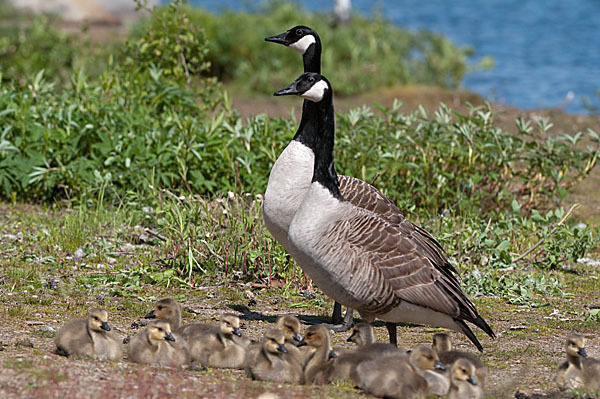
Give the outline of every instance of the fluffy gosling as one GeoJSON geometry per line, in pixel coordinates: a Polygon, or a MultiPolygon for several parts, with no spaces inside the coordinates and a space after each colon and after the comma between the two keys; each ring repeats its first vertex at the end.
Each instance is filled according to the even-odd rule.
{"type": "Polygon", "coordinates": [[[468,352],[453,350],[452,344],[449,335],[446,333],[436,333],[433,337],[432,347],[438,354],[440,361],[446,365],[449,369],[453,365],[455,361],[461,358],[464,358],[468,360],[475,366],[476,370],[475,375],[477,378],[478,385],[484,387],[488,372],[487,366],[480,360],[478,356],[472,353],[468,352]]]}
{"type": "Polygon", "coordinates": [[[190,363],[190,358],[185,344],[181,338],[173,335],[171,331],[171,327],[169,323],[161,320],[157,320],[149,323],[147,327],[132,338],[129,344],[128,351],[128,356],[130,361],[138,363],[151,364],[167,367],[178,367],[190,363]]]}
{"type": "Polygon", "coordinates": [[[293,383],[302,383],[303,379],[303,375],[302,368],[294,356],[289,353],[285,344],[285,335],[283,331],[277,328],[273,328],[266,331],[261,343],[256,343],[250,346],[247,354],[245,367],[246,375],[256,380],[267,381],[293,383]]]}
{"type": "Polygon", "coordinates": [[[451,369],[451,386],[447,398],[450,399],[482,399],[484,396],[483,390],[476,377],[476,367],[471,361],[465,358],[459,358],[454,363],[451,369]]]}
{"type": "Polygon", "coordinates": [[[56,351],[59,355],[68,356],[76,354],[83,355],[87,355],[102,360],[119,360],[122,356],[121,338],[112,332],[108,322],[108,313],[102,309],[92,309],[88,317],[71,321],[62,326],[55,337],[56,351]]]}
{"type": "Polygon", "coordinates": [[[578,334],[571,334],[566,341],[566,348],[567,360],[560,364],[555,377],[555,381],[560,390],[579,389],[585,389],[597,392],[600,392],[600,361],[589,357],[585,349],[585,337],[578,334]]]}

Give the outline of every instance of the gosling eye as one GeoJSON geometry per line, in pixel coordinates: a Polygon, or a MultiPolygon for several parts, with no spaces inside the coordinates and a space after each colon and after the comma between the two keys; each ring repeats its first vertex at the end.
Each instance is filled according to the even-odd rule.
{"type": "Polygon", "coordinates": [[[160,330],[162,333],[163,329],[164,328],[159,328],[161,327],[157,328],[159,332],[160,330]]]}
{"type": "Polygon", "coordinates": [[[94,315],[94,319],[98,321],[99,321],[99,318],[95,316],[94,315]]]}
{"type": "Polygon", "coordinates": [[[157,308],[158,310],[162,310],[164,308],[162,306],[158,306],[157,308]]]}

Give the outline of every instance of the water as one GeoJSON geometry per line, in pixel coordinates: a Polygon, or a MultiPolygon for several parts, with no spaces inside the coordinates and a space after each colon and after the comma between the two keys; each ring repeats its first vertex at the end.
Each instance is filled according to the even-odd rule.
{"type": "MultiPolygon", "coordinates": [[[[467,45],[475,49],[477,55],[471,60],[474,64],[483,56],[492,56],[496,66],[490,70],[470,72],[464,77],[463,86],[494,102],[530,109],[545,107],[563,107],[567,113],[587,113],[582,100],[585,96],[597,105],[600,101],[596,94],[600,87],[600,0],[479,0],[406,0],[398,1],[386,0],[375,3],[369,0],[352,0],[353,8],[364,15],[372,15],[374,4],[383,9],[385,17],[398,25],[415,30],[422,28],[443,34],[459,45],[467,45]]],[[[216,12],[225,7],[240,9],[256,3],[246,0],[191,0],[191,3],[216,12]]],[[[299,3],[309,10],[320,11],[330,11],[333,7],[333,1],[306,0],[299,3]]],[[[311,21],[298,21],[309,26],[311,21]]]]}

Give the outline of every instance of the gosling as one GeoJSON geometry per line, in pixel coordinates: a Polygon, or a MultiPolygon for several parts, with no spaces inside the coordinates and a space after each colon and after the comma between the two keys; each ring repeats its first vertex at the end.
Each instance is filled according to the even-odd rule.
{"type": "Polygon", "coordinates": [[[88,318],[84,318],[71,321],[62,326],[55,337],[56,353],[63,356],[68,356],[77,354],[90,356],[102,360],[118,360],[122,358],[121,338],[112,332],[108,322],[108,313],[102,309],[92,309],[89,314],[88,318]]]}
{"type": "Polygon", "coordinates": [[[308,384],[317,384],[322,385],[330,382],[333,368],[334,359],[331,354],[331,342],[329,332],[325,326],[321,325],[312,325],[307,330],[302,346],[306,345],[310,347],[311,353],[304,368],[304,381],[308,384]]]}
{"type": "Polygon", "coordinates": [[[224,368],[243,369],[245,358],[247,345],[238,343],[234,338],[243,337],[239,328],[240,322],[238,317],[232,314],[224,314],[220,321],[219,326],[197,323],[183,326],[178,331],[181,336],[188,342],[191,358],[193,363],[199,363],[203,366],[208,366],[218,368],[224,368]]]}
{"type": "Polygon", "coordinates": [[[130,361],[138,363],[158,365],[165,367],[179,367],[190,363],[190,357],[185,344],[183,340],[179,337],[174,336],[171,331],[171,327],[169,323],[161,320],[157,320],[149,323],[147,327],[131,339],[128,349],[128,356],[130,361]]]}
{"type": "Polygon", "coordinates": [[[567,360],[560,364],[555,377],[555,381],[560,390],[579,389],[586,389],[596,392],[600,392],[600,361],[589,357],[585,349],[585,339],[582,335],[576,334],[571,334],[566,341],[566,346],[567,360]]]}
{"type": "Polygon", "coordinates": [[[289,353],[285,344],[285,335],[283,331],[277,328],[267,329],[261,342],[251,345],[247,352],[245,368],[246,375],[256,380],[277,382],[282,383],[294,383],[298,384],[303,382],[303,374],[301,366],[294,356],[289,353]]]}
{"type": "Polygon", "coordinates": [[[304,340],[301,334],[300,335],[301,325],[297,317],[289,315],[279,316],[277,320],[276,327],[282,330],[285,336],[285,344],[289,353],[296,358],[299,363],[304,366],[310,354],[310,349],[306,346],[302,346],[304,340]]]}
{"type": "Polygon", "coordinates": [[[411,351],[410,355],[400,353],[395,355],[389,355],[362,362],[357,366],[352,378],[362,389],[371,394],[381,397],[402,399],[407,398],[424,398],[428,392],[432,393],[427,380],[423,375],[427,370],[446,369],[439,361],[435,352],[430,347],[420,346],[411,351]]]}
{"type": "Polygon", "coordinates": [[[451,369],[451,386],[447,398],[450,399],[483,399],[484,395],[483,390],[476,377],[476,367],[471,361],[465,358],[459,358],[454,363],[451,369]]]}
{"type": "Polygon", "coordinates": [[[436,333],[433,337],[432,347],[437,353],[441,362],[450,368],[458,359],[463,358],[467,359],[475,366],[476,370],[475,375],[480,386],[484,387],[488,372],[488,368],[475,354],[468,352],[453,350],[452,344],[449,335],[446,333],[436,333]]]}
{"type": "Polygon", "coordinates": [[[165,298],[158,301],[154,306],[153,310],[144,316],[147,319],[156,319],[165,321],[169,323],[172,331],[176,332],[181,327],[182,313],[181,309],[181,305],[174,300],[170,298],[165,298]]]}

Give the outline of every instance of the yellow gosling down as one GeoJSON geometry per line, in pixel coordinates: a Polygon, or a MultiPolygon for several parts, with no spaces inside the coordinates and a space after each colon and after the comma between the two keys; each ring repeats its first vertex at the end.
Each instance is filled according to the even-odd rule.
{"type": "Polygon", "coordinates": [[[128,349],[128,356],[130,361],[138,363],[157,365],[165,367],[179,367],[190,363],[190,357],[184,340],[179,336],[174,335],[171,330],[170,324],[164,321],[156,320],[149,323],[147,327],[131,339],[128,349]]]}
{"type": "Polygon", "coordinates": [[[560,390],[581,389],[586,389],[596,392],[600,392],[600,360],[589,357],[585,348],[586,338],[579,334],[571,334],[566,341],[566,348],[567,360],[560,364],[556,373],[555,382],[560,390]]]}
{"type": "Polygon", "coordinates": [[[252,344],[248,349],[245,368],[247,376],[255,380],[299,384],[303,382],[303,374],[301,366],[294,356],[289,353],[285,341],[285,333],[280,329],[277,328],[267,329],[261,342],[252,344]]]}
{"type": "Polygon", "coordinates": [[[60,328],[55,338],[56,352],[60,355],[67,356],[76,355],[87,355],[102,360],[120,360],[122,356],[121,338],[112,331],[108,323],[108,314],[106,310],[100,309],[92,309],[87,318],[78,319],[68,322],[60,328]]]}
{"type": "Polygon", "coordinates": [[[476,368],[467,358],[460,358],[455,361],[451,369],[451,386],[447,398],[450,399],[483,399],[484,395],[483,389],[480,384],[479,384],[475,375],[476,368]]]}

